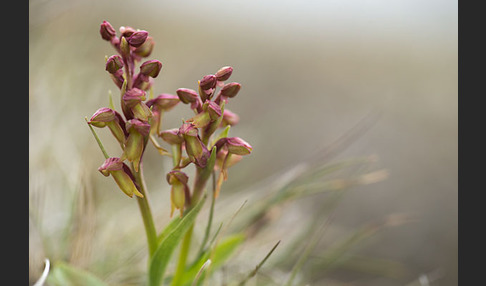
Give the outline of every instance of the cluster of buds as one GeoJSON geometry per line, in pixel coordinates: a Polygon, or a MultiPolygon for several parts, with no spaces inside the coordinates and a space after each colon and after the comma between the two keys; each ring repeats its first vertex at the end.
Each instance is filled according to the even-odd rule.
{"type": "Polygon", "coordinates": [[[152,98],[147,98],[147,93],[151,90],[154,78],[158,76],[163,64],[157,60],[147,60],[140,64],[138,73],[135,68],[137,64],[150,55],[155,44],[147,31],[134,29],[130,27],[120,27],[118,36],[110,23],[103,21],[100,27],[101,37],[112,45],[118,54],[107,57],[105,68],[120,91],[121,114],[112,108],[99,108],[87,123],[98,128],[108,127],[122,149],[120,157],[108,157],[98,170],[105,176],[111,175],[124,193],[131,197],[134,195],[143,197],[133,173],[141,172],[141,161],[149,139],[161,154],[172,157],[173,168],[165,177],[171,188],[171,217],[175,209],[179,210],[182,216],[184,210],[190,207],[204,187],[209,175],[218,170],[219,174],[214,195],[218,196],[223,181],[227,179],[228,168],[252,151],[252,147],[242,139],[237,137],[227,137],[229,127],[238,123],[239,117],[225,107],[230,98],[234,98],[240,92],[241,84],[227,81],[233,73],[233,68],[229,66],[220,68],[216,73],[207,75],[197,82],[197,90],[182,88],[177,89],[176,95],[164,93],[152,98]],[[184,121],[181,127],[161,131],[162,115],[180,103],[189,105],[194,114],[190,119],[184,121]],[[182,170],[193,163],[197,172],[192,192],[188,183],[190,178],[182,170]],[[171,146],[171,154],[157,143],[158,137],[171,146]],[[125,160],[131,163],[132,168],[128,167],[125,160]],[[216,135],[218,129],[222,130],[216,135]]]}

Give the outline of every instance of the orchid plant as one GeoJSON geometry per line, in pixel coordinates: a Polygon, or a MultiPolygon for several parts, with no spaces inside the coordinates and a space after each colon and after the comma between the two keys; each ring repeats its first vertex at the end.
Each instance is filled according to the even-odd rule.
{"type": "MultiPolygon", "coordinates": [[[[258,192],[258,197],[252,204],[252,208],[234,229],[231,235],[221,238],[221,225],[215,232],[211,230],[214,206],[230,173],[229,169],[252,152],[253,147],[242,138],[229,136],[230,127],[239,123],[239,116],[226,107],[240,93],[241,84],[229,81],[233,73],[233,67],[225,66],[213,73],[202,76],[194,89],[181,87],[172,93],[153,94],[154,79],[158,77],[163,65],[158,59],[149,59],[156,43],[147,31],[125,26],[119,27],[119,34],[108,21],[102,21],[99,31],[102,39],[108,42],[117,53],[106,58],[105,70],[120,92],[119,108],[115,108],[111,96],[108,107],[101,107],[85,120],[104,156],[98,170],[104,176],[113,178],[116,187],[127,197],[137,201],[145,231],[148,263],[142,279],[136,285],[158,286],[163,285],[179,286],[206,285],[215,269],[224,265],[232,253],[246,240],[253,237],[273,220],[272,210],[278,209],[290,201],[317,194],[328,195],[328,200],[317,215],[310,216],[306,223],[308,227],[284,255],[285,259],[280,259],[280,264],[291,264],[286,277],[268,285],[293,285],[306,260],[315,248],[329,220],[329,215],[346,190],[354,186],[371,184],[387,178],[386,170],[370,171],[369,167],[376,161],[373,156],[326,164],[326,158],[338,150],[330,149],[296,165],[277,179],[279,184],[264,186],[265,192],[258,192]],[[158,209],[166,208],[169,221],[161,230],[157,231],[147,188],[144,180],[144,154],[151,145],[163,159],[170,160],[172,168],[160,179],[166,181],[170,200],[159,202],[158,209]],[[188,106],[192,116],[177,128],[163,129],[164,114],[181,104],[188,106]],[[206,227],[198,249],[194,249],[193,236],[197,218],[208,196],[212,200],[206,227]],[[96,131],[100,129],[109,130],[119,147],[117,154],[108,154],[96,131]],[[334,177],[336,171],[350,170],[348,175],[334,177]],[[177,249],[179,254],[176,260],[172,258],[177,249]]],[[[81,285],[108,286],[107,282],[88,271],[74,267],[57,260],[49,273],[50,261],[46,260],[44,272],[34,285],[43,285],[44,281],[52,285],[81,285]]],[[[385,226],[400,224],[401,220],[386,218],[383,223],[366,225],[323,252],[324,263],[320,270],[332,270],[338,263],[343,263],[347,251],[385,226]]],[[[244,277],[235,272],[236,285],[244,285],[257,273],[279,244],[280,239],[244,277]]],[[[348,143],[348,136],[334,144],[340,148],[348,143]]]]}
{"type": "Polygon", "coordinates": [[[143,155],[150,142],[158,151],[161,156],[171,158],[173,169],[165,175],[167,182],[170,186],[170,217],[177,209],[180,218],[172,231],[179,229],[179,236],[184,235],[177,270],[172,279],[172,285],[181,285],[190,245],[194,219],[206,196],[206,186],[210,177],[217,174],[216,184],[212,194],[213,198],[218,197],[223,183],[228,177],[228,169],[252,151],[252,146],[239,137],[228,137],[229,127],[238,123],[240,117],[226,108],[229,101],[239,93],[241,86],[238,82],[227,82],[234,70],[231,66],[224,66],[214,73],[203,76],[199,81],[196,89],[178,88],[174,94],[164,93],[149,99],[155,79],[159,74],[163,64],[157,59],[142,61],[151,55],[155,42],[147,31],[126,27],[120,27],[118,36],[112,25],[104,20],[99,28],[102,39],[108,41],[117,53],[107,58],[105,69],[120,91],[120,113],[112,106],[99,108],[87,121],[106,159],[98,169],[101,174],[112,177],[121,191],[130,198],[136,197],[145,227],[150,261],[149,285],[160,285],[163,278],[164,268],[174,247],[167,249],[164,241],[156,231],[145,184],[143,178],[143,155]],[[182,102],[188,105],[195,115],[191,118],[184,121],[180,128],[161,130],[163,115],[182,102]],[[108,155],[93,127],[102,128],[107,127],[121,147],[120,153],[115,156],[108,155]],[[193,187],[189,185],[189,176],[184,170],[193,164],[196,170],[193,187]],[[160,140],[168,144],[171,149],[162,147],[160,140]]]}

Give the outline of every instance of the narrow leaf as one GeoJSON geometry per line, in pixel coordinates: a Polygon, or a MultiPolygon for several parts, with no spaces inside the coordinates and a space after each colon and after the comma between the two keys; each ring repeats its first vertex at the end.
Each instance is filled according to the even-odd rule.
{"type": "Polygon", "coordinates": [[[80,281],[83,281],[83,285],[98,286],[109,286],[107,284],[93,274],[89,272],[75,267],[63,262],[57,262],[52,269],[48,277],[47,281],[49,285],[56,286],[75,286],[79,285],[80,281]]]}
{"type": "Polygon", "coordinates": [[[153,286],[159,286],[163,280],[163,277],[171,256],[186,232],[194,222],[206,199],[206,195],[204,195],[194,208],[189,211],[180,221],[170,234],[167,235],[162,241],[151,259],[149,269],[148,285],[153,286]]]}

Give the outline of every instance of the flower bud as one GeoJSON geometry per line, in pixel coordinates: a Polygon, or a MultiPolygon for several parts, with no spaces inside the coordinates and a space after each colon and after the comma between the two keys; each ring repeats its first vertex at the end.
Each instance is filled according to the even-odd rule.
{"type": "Polygon", "coordinates": [[[188,176],[184,172],[177,170],[173,170],[167,174],[166,178],[168,182],[171,186],[171,211],[170,215],[172,218],[173,212],[176,208],[180,210],[180,215],[182,218],[184,208],[186,201],[186,195],[189,201],[189,188],[187,183],[188,181],[188,176]]]}
{"type": "MultiPolygon", "coordinates": [[[[210,100],[206,106],[206,110],[209,114],[212,121],[216,120],[220,117],[222,113],[221,111],[221,107],[217,104],[211,101],[210,100]]],[[[203,111],[205,107],[203,104],[203,111]]]]}
{"type": "Polygon", "coordinates": [[[198,113],[202,111],[202,102],[200,98],[199,97],[197,92],[191,89],[183,88],[179,88],[176,92],[181,101],[186,104],[191,102],[191,109],[196,109],[198,113]]]}
{"type": "Polygon", "coordinates": [[[179,133],[183,136],[185,144],[187,154],[190,160],[198,166],[202,168],[206,166],[207,160],[209,157],[209,152],[207,148],[201,141],[198,135],[198,130],[193,123],[185,123],[179,128],[179,133]]]}
{"type": "Polygon", "coordinates": [[[109,108],[99,108],[93,115],[88,123],[96,127],[102,128],[108,126],[111,132],[117,140],[122,147],[123,148],[125,141],[126,136],[125,125],[121,116],[115,111],[109,108]]]}
{"type": "Polygon", "coordinates": [[[172,145],[179,144],[181,144],[184,140],[182,136],[179,132],[179,128],[173,128],[175,129],[171,129],[163,131],[158,135],[164,140],[164,141],[172,145]]]}
{"type": "Polygon", "coordinates": [[[127,26],[121,26],[119,29],[120,32],[122,37],[128,38],[129,37],[136,31],[134,28],[127,26]]]}
{"type": "Polygon", "coordinates": [[[239,155],[245,155],[250,154],[252,150],[252,146],[242,139],[238,137],[227,137],[226,146],[227,144],[228,151],[229,153],[239,155]]]}
{"type": "Polygon", "coordinates": [[[146,40],[141,46],[137,47],[134,51],[135,54],[141,57],[147,57],[151,54],[154,47],[155,43],[152,37],[148,36],[146,40]]]}
{"type": "Polygon", "coordinates": [[[112,25],[108,22],[107,21],[103,21],[100,27],[100,32],[101,36],[104,40],[109,41],[114,37],[116,36],[116,34],[115,30],[112,25]]]}
{"type": "Polygon", "coordinates": [[[208,90],[215,87],[216,85],[216,79],[215,75],[205,75],[199,82],[199,87],[203,90],[208,90]]]}
{"type": "Polygon", "coordinates": [[[231,75],[233,71],[233,68],[230,66],[225,66],[218,70],[215,75],[217,81],[226,81],[231,75]]]}
{"type": "Polygon", "coordinates": [[[109,57],[106,63],[105,70],[109,72],[111,74],[115,74],[124,66],[122,58],[118,55],[113,55],[109,57]]]}
{"type": "Polygon", "coordinates": [[[148,32],[143,30],[139,31],[136,31],[130,35],[127,39],[128,44],[131,46],[136,47],[136,48],[141,46],[146,40],[148,36],[148,32]]]}
{"type": "Polygon", "coordinates": [[[105,160],[105,161],[97,170],[105,176],[113,175],[112,176],[119,187],[127,196],[132,197],[134,193],[137,197],[144,197],[138,190],[134,181],[133,175],[128,167],[124,164],[120,158],[112,157],[105,160]]]}
{"type": "Polygon", "coordinates": [[[194,90],[186,88],[178,88],[176,92],[181,101],[185,104],[196,102],[198,98],[198,93],[194,90]]]}
{"type": "Polygon", "coordinates": [[[225,84],[221,90],[221,92],[220,90],[222,96],[231,98],[236,96],[240,89],[241,89],[241,85],[239,83],[233,82],[231,83],[225,84]]]}
{"type": "Polygon", "coordinates": [[[108,108],[99,108],[93,115],[90,119],[89,124],[93,125],[93,126],[101,128],[106,126],[106,123],[115,120],[115,113],[112,109],[108,108]]]}
{"type": "Polygon", "coordinates": [[[146,95],[145,91],[137,88],[133,88],[126,91],[122,98],[125,104],[132,112],[134,117],[147,122],[152,115],[152,113],[148,107],[143,101],[146,99],[145,95],[146,95]]]}
{"type": "Polygon", "coordinates": [[[171,94],[163,93],[153,99],[151,99],[146,102],[147,106],[152,107],[152,110],[168,111],[175,107],[180,101],[179,97],[171,94]]]}
{"type": "Polygon", "coordinates": [[[130,55],[130,47],[125,37],[123,36],[122,35],[120,42],[120,49],[122,56],[126,58],[127,57],[130,55]]]}
{"type": "Polygon", "coordinates": [[[238,155],[246,155],[251,153],[252,149],[251,145],[242,139],[238,137],[226,137],[218,140],[215,144],[216,147],[219,152],[223,147],[227,147],[228,153],[238,155]]]}
{"type": "Polygon", "coordinates": [[[160,61],[156,60],[151,60],[143,63],[140,67],[140,73],[150,77],[155,78],[157,77],[162,67],[162,63],[160,61]]]}

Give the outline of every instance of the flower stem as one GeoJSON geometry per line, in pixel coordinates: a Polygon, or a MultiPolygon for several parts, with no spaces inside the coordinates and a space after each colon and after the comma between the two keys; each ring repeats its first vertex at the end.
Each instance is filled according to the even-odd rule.
{"type": "MultiPolygon", "coordinates": [[[[186,267],[186,263],[191,243],[194,224],[193,224],[186,233],[183,239],[179,255],[179,259],[176,270],[171,285],[174,286],[178,286],[182,285],[182,277],[185,271],[186,267]]],[[[197,167],[195,180],[193,192],[191,200],[191,204],[188,210],[192,209],[196,205],[200,199],[203,192],[206,184],[207,178],[202,178],[200,175],[203,170],[202,168],[197,167]]]]}
{"type": "Polygon", "coordinates": [[[140,167],[139,172],[134,172],[134,167],[132,162],[132,171],[134,175],[136,181],[140,189],[139,191],[143,194],[144,198],[137,197],[137,200],[144,224],[145,229],[147,238],[149,257],[150,259],[156,251],[158,245],[157,240],[157,235],[152,214],[151,211],[148,199],[148,194],[146,190],[145,183],[143,179],[142,172],[142,163],[140,163],[140,167]]]}

